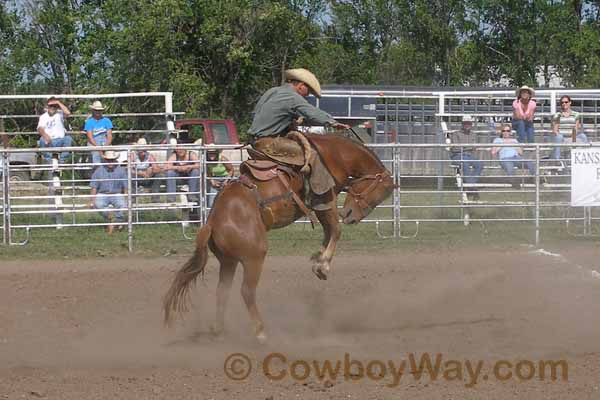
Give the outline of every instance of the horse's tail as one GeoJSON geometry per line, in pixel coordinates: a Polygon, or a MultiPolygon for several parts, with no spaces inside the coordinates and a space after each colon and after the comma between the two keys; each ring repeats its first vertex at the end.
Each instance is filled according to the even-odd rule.
{"type": "Polygon", "coordinates": [[[208,242],[211,236],[212,230],[210,223],[208,223],[198,231],[196,241],[196,247],[194,253],[176,274],[172,283],[163,300],[164,314],[164,323],[169,326],[177,313],[181,314],[189,311],[189,290],[195,283],[199,275],[204,272],[208,257],[208,242]]]}

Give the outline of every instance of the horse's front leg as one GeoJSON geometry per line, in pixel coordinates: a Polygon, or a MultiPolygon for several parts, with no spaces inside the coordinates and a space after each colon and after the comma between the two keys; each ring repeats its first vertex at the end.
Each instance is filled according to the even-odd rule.
{"type": "Polygon", "coordinates": [[[332,207],[330,210],[316,211],[316,215],[323,227],[325,236],[324,249],[321,253],[320,257],[314,260],[313,271],[317,276],[320,279],[326,280],[330,271],[331,261],[335,252],[337,244],[341,235],[341,230],[336,207],[332,207]]]}
{"type": "Polygon", "coordinates": [[[320,218],[319,217],[323,231],[324,235],[321,246],[319,250],[319,251],[313,253],[310,258],[315,263],[321,260],[322,256],[326,249],[329,243],[331,235],[330,228],[329,224],[324,224],[320,218]]]}

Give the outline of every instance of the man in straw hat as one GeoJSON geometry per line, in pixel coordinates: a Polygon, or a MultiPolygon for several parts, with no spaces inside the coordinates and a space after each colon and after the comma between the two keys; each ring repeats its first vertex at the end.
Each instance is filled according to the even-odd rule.
{"type": "MultiPolygon", "coordinates": [[[[307,167],[309,160],[304,158],[311,152],[307,141],[296,132],[296,121],[301,120],[308,125],[329,126],[341,129],[349,129],[350,126],[336,121],[331,115],[308,103],[306,98],[311,92],[316,98],[321,98],[321,89],[319,81],[310,71],[302,68],[285,70],[285,84],[269,89],[259,100],[254,110],[253,122],[248,132],[252,137],[251,143],[254,148],[264,153],[273,159],[289,164],[307,167]],[[304,154],[301,147],[293,140],[283,137],[291,133],[303,142],[304,154]]],[[[312,157],[311,166],[311,187],[316,195],[328,193],[333,185],[333,180],[320,162],[318,157],[312,157]],[[324,177],[319,185],[313,184],[317,175],[324,177]]]]}
{"type": "MultiPolygon", "coordinates": [[[[106,109],[100,101],[95,101],[89,106],[92,111],[92,116],[86,120],[84,127],[88,141],[88,146],[107,146],[112,144],[112,132],[113,126],[112,121],[108,118],[103,116],[103,111],[106,109]]],[[[92,154],[92,162],[96,164],[93,168],[97,168],[101,161],[100,153],[95,150],[92,154]]]]}
{"type": "Polygon", "coordinates": [[[338,128],[348,129],[349,126],[338,122],[330,115],[307,102],[305,98],[311,93],[317,98],[321,98],[321,89],[318,79],[309,71],[302,68],[285,70],[286,84],[269,89],[259,100],[254,110],[253,122],[248,132],[255,138],[283,136],[295,128],[294,121],[301,117],[310,125],[332,126],[338,128]]]}
{"type": "MultiPolygon", "coordinates": [[[[105,209],[111,205],[115,208],[114,215],[116,222],[121,223],[125,220],[123,210],[126,206],[127,182],[127,173],[125,169],[117,164],[119,153],[109,150],[103,153],[104,163],[96,169],[92,176],[90,185],[92,189],[91,196],[90,207],[94,207],[102,210],[101,213],[107,222],[111,222],[111,213],[105,209]]],[[[107,226],[107,233],[112,234],[114,226],[111,224],[107,226]]],[[[118,230],[122,230],[124,225],[119,225],[118,230]]]]}

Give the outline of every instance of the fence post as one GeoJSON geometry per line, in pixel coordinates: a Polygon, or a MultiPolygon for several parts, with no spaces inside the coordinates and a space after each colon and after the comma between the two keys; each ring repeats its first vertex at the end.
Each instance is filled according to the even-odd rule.
{"type": "Polygon", "coordinates": [[[2,170],[3,202],[3,244],[7,245],[11,243],[11,239],[10,237],[11,233],[10,220],[10,188],[9,167],[9,161],[8,152],[2,150],[2,170]]]}
{"type": "Polygon", "coordinates": [[[540,222],[539,218],[540,210],[540,144],[536,144],[535,151],[536,158],[535,161],[535,215],[535,245],[539,247],[540,237],[540,222]]]}
{"type": "Polygon", "coordinates": [[[392,149],[393,153],[393,165],[394,183],[396,186],[393,193],[394,213],[393,221],[394,229],[394,235],[393,233],[394,238],[400,237],[400,177],[399,148],[396,143],[392,149]]]}
{"type": "Polygon", "coordinates": [[[133,250],[133,231],[132,219],[133,215],[132,210],[132,190],[133,186],[132,181],[131,155],[131,150],[128,148],[126,152],[127,156],[127,204],[128,218],[127,222],[128,234],[128,251],[130,254],[133,250]]]}
{"type": "Polygon", "coordinates": [[[200,161],[201,165],[200,182],[201,184],[199,190],[200,194],[198,200],[198,204],[200,215],[200,220],[204,225],[206,222],[208,217],[208,213],[206,207],[207,183],[207,175],[206,168],[207,170],[206,155],[206,150],[203,145],[199,152],[200,161]]]}

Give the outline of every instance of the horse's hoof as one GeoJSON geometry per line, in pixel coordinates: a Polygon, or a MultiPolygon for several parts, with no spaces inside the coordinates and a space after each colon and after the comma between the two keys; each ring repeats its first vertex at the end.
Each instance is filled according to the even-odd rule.
{"type": "Polygon", "coordinates": [[[325,272],[322,264],[315,264],[313,267],[313,273],[321,280],[327,280],[327,273],[325,272]]]}
{"type": "Polygon", "coordinates": [[[256,335],[257,340],[260,345],[265,345],[267,342],[267,335],[263,332],[260,333],[256,335]]]}

